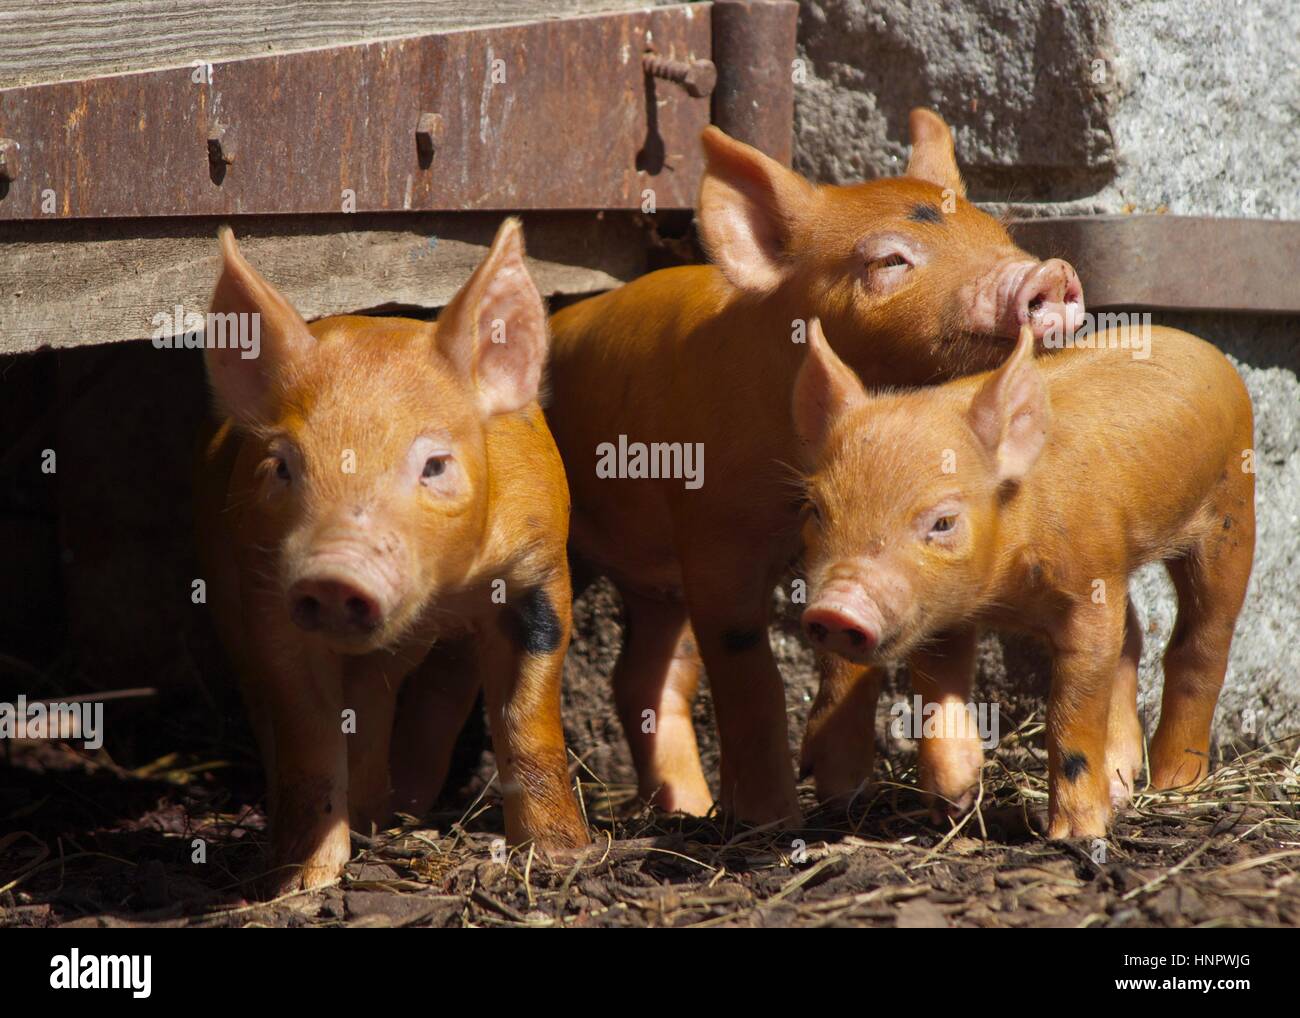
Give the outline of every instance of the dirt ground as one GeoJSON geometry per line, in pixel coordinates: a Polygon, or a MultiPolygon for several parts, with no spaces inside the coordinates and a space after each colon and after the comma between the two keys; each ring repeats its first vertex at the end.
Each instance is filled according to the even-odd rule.
{"type": "Polygon", "coordinates": [[[1105,844],[1046,842],[1034,832],[1046,802],[1039,724],[1029,723],[1003,742],[988,765],[982,802],[958,828],[942,831],[929,826],[905,759],[887,759],[869,796],[845,809],[819,811],[806,793],[807,826],[798,832],[734,829],[712,820],[659,815],[637,808],[631,787],[604,785],[574,762],[595,841],[587,857],[550,865],[530,853],[504,849],[501,810],[492,785],[471,778],[448,808],[367,838],[354,836],[354,858],[338,885],[262,903],[245,896],[246,881],[259,875],[266,828],[256,766],[248,753],[217,756],[198,750],[170,753],[128,771],[101,751],[91,754],[57,743],[16,743],[0,793],[0,925],[14,927],[459,926],[966,926],[1300,926],[1300,750],[1275,747],[1221,765],[1208,785],[1188,795],[1139,796],[1105,844]],[[206,862],[194,862],[195,838],[206,844],[206,862]]]}
{"type": "MultiPolygon", "coordinates": [[[[240,704],[209,635],[197,626],[167,668],[195,680],[146,695],[107,693],[104,748],[91,752],[66,743],[0,741],[0,861],[0,926],[822,926],[1300,926],[1300,738],[1244,750],[1224,750],[1211,782],[1187,794],[1139,795],[1104,844],[1047,842],[1038,833],[1047,802],[1040,689],[1001,702],[1004,736],[988,760],[980,807],[953,830],[932,827],[916,791],[911,746],[878,735],[877,784],[847,807],[818,809],[810,788],[803,788],[806,827],[797,831],[739,829],[714,820],[657,814],[640,808],[606,680],[620,644],[619,605],[610,587],[598,583],[575,603],[575,641],[566,664],[565,721],[574,777],[595,838],[588,856],[553,865],[527,852],[506,850],[493,761],[480,715],[466,728],[445,796],[435,812],[354,842],[354,857],[338,885],[263,902],[251,895],[263,868],[266,833],[261,774],[240,704]]],[[[809,661],[790,614],[779,612],[771,636],[785,675],[793,753],[814,687],[809,661]]],[[[39,673],[9,656],[3,663],[30,696],[75,693],[93,685],[94,670],[73,653],[39,673]]],[[[716,774],[717,755],[706,688],[696,712],[706,773],[716,774]]],[[[1019,673],[1025,648],[995,646],[1019,673]]]]}

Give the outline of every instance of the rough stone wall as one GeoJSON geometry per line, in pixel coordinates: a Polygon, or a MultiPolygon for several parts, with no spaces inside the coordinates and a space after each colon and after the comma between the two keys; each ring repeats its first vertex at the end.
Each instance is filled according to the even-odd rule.
{"type": "Polygon", "coordinates": [[[796,90],[796,167],[816,179],[837,183],[900,172],[907,158],[906,113],[914,105],[932,105],[954,126],[959,157],[975,199],[990,202],[1077,201],[1083,210],[1300,218],[1300,166],[1295,158],[1295,139],[1300,131],[1300,6],[1289,0],[977,0],[806,0],[802,3],[799,46],[807,81],[796,90]]]}
{"type": "Polygon", "coordinates": [[[1300,160],[1296,160],[1300,130],[1300,6],[1292,0],[1230,0],[1208,4],[1194,0],[1122,0],[1112,5],[1112,26],[1121,87],[1111,127],[1117,155],[1118,177],[1102,196],[1104,207],[1118,211],[1130,205],[1141,212],[1165,208],[1176,214],[1300,219],[1300,160]]]}

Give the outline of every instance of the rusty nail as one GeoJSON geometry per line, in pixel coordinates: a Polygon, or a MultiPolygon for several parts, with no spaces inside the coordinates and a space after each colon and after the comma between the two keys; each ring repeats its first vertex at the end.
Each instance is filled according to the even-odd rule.
{"type": "Polygon", "coordinates": [[[416,133],[417,148],[420,155],[425,158],[431,157],[442,138],[444,127],[442,117],[438,114],[425,112],[420,114],[417,124],[416,133]]]}
{"type": "Polygon", "coordinates": [[[20,146],[18,142],[7,138],[0,138],[0,182],[8,183],[16,180],[19,175],[20,164],[19,155],[20,146]]]}
{"type": "Polygon", "coordinates": [[[226,126],[218,122],[214,122],[208,134],[207,140],[208,158],[210,163],[214,165],[223,164],[228,165],[234,162],[234,155],[227,151],[224,144],[226,126]]]}
{"type": "Polygon", "coordinates": [[[710,60],[697,60],[689,61],[672,59],[658,56],[652,53],[645,53],[642,60],[643,68],[646,74],[680,84],[690,96],[698,98],[709,96],[716,86],[717,74],[715,65],[710,60]]]}

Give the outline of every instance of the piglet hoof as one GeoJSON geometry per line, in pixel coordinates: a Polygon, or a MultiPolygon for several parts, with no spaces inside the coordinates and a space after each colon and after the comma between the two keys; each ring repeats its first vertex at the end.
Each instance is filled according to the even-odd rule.
{"type": "Polygon", "coordinates": [[[1136,772],[1127,772],[1117,767],[1110,771],[1109,791],[1112,811],[1117,812],[1126,808],[1131,800],[1136,782],[1136,772]]]}
{"type": "Polygon", "coordinates": [[[919,760],[920,786],[930,805],[931,820],[940,826],[947,826],[946,821],[960,819],[972,810],[979,795],[984,752],[979,742],[951,739],[923,741],[919,760]]]}
{"type": "Polygon", "coordinates": [[[1106,771],[1109,782],[1110,801],[1112,810],[1117,811],[1126,808],[1137,788],[1137,780],[1142,768],[1142,752],[1140,742],[1133,746],[1128,746],[1121,749],[1108,747],[1106,757],[1106,771]]]}
{"type": "Polygon", "coordinates": [[[872,756],[863,754],[860,747],[853,747],[847,752],[841,747],[819,745],[818,741],[806,738],[801,755],[799,780],[813,779],[817,800],[825,806],[846,806],[863,795],[870,781],[874,762],[872,756]]]}
{"type": "Polygon", "coordinates": [[[1059,813],[1049,812],[1048,824],[1046,836],[1048,840],[1059,841],[1078,839],[1092,839],[1105,838],[1107,831],[1107,811],[1099,809],[1083,816],[1070,816],[1059,813]]]}
{"type": "Polygon", "coordinates": [[[526,834],[519,839],[511,838],[511,842],[518,845],[517,851],[526,855],[531,849],[536,857],[552,865],[559,866],[571,865],[581,860],[589,850],[591,845],[590,832],[575,813],[572,817],[559,822],[553,822],[530,836],[526,834]]]}
{"type": "Polygon", "coordinates": [[[933,825],[943,828],[949,827],[950,822],[959,820],[972,810],[978,797],[978,787],[972,787],[953,796],[942,796],[936,793],[930,793],[927,797],[930,802],[930,820],[933,825]]]}
{"type": "Polygon", "coordinates": [[[706,786],[686,781],[679,784],[674,782],[666,782],[647,794],[643,789],[641,796],[642,800],[657,810],[667,813],[677,813],[693,816],[703,817],[709,815],[714,806],[714,798],[706,786]]]}
{"type": "Polygon", "coordinates": [[[1208,755],[1189,748],[1182,754],[1161,753],[1154,747],[1151,756],[1151,787],[1158,790],[1184,789],[1193,787],[1208,776],[1208,767],[1205,762],[1208,755]]]}
{"type": "Polygon", "coordinates": [[[860,774],[857,769],[827,768],[820,768],[809,765],[800,771],[800,781],[812,778],[817,800],[824,807],[836,809],[850,807],[855,801],[859,801],[867,794],[870,784],[870,774],[860,774]]]}
{"type": "Polygon", "coordinates": [[[285,863],[277,865],[254,881],[251,894],[258,900],[268,901],[303,890],[311,890],[330,885],[340,879],[343,873],[343,866],[327,868],[317,866],[307,867],[299,864],[285,863]]]}
{"type": "Polygon", "coordinates": [[[329,885],[342,877],[345,865],[351,857],[351,840],[348,826],[343,823],[334,823],[327,830],[314,832],[310,835],[284,839],[272,853],[271,869],[259,882],[259,889],[265,897],[273,897],[299,890],[310,890],[329,885]],[[309,852],[307,846],[314,846],[309,852]]]}

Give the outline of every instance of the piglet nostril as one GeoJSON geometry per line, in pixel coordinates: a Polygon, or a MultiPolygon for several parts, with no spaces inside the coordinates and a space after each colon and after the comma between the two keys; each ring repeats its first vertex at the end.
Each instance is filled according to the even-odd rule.
{"type": "Polygon", "coordinates": [[[1029,317],[1035,317],[1042,313],[1045,307],[1050,304],[1059,304],[1061,297],[1060,288],[1041,285],[1030,289],[1022,296],[1024,313],[1029,317]]]}
{"type": "Polygon", "coordinates": [[[1068,264],[1058,259],[1053,259],[1043,263],[1029,273],[1021,284],[1017,301],[1023,315],[1032,317],[1039,314],[1051,305],[1058,305],[1063,302],[1072,282],[1077,285],[1077,278],[1068,264]]]}
{"type": "Polygon", "coordinates": [[[376,624],[378,611],[376,606],[373,602],[359,596],[348,597],[345,603],[345,609],[349,624],[362,629],[372,629],[376,624]]]}
{"type": "Polygon", "coordinates": [[[316,598],[309,596],[303,596],[294,600],[291,609],[291,618],[296,625],[305,630],[312,631],[319,629],[321,624],[321,604],[316,598]]]}
{"type": "Polygon", "coordinates": [[[810,623],[807,628],[810,636],[818,642],[824,642],[828,635],[828,631],[826,627],[819,623],[810,623]]]}
{"type": "Polygon", "coordinates": [[[861,647],[867,642],[867,638],[865,634],[858,629],[848,628],[844,630],[845,637],[856,647],[861,647]]]}

